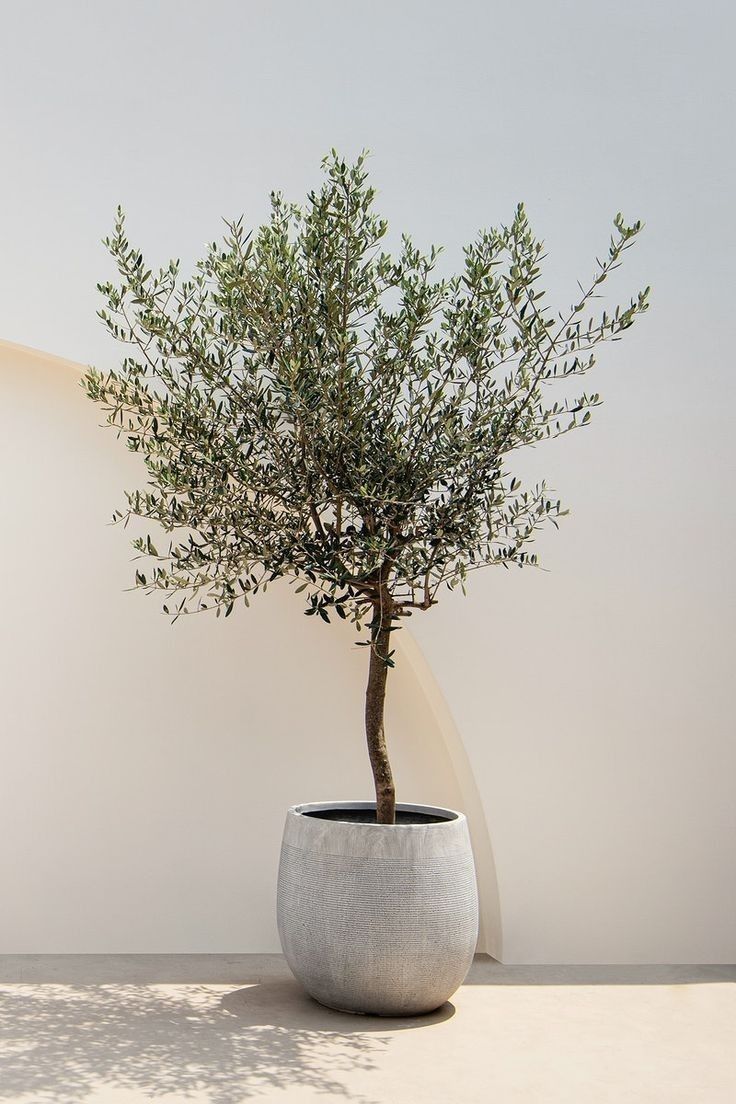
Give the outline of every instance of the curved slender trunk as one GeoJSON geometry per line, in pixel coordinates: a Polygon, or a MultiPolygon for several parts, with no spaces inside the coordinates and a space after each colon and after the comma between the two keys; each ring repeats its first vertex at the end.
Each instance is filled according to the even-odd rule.
{"type": "Polygon", "coordinates": [[[383,601],[375,606],[371,634],[370,662],[365,705],[365,729],[376,794],[376,819],[378,823],[391,824],[395,823],[395,788],[386,746],[384,723],[384,712],[387,676],[389,671],[386,661],[390,648],[391,618],[393,607],[390,597],[385,595],[383,601]]]}

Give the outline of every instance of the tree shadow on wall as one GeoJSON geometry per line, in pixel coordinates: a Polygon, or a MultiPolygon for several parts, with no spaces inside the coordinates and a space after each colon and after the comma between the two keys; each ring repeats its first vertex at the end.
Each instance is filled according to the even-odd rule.
{"type": "Polygon", "coordinates": [[[89,1094],[104,1087],[145,1093],[145,1099],[169,1093],[179,1102],[193,1096],[210,1104],[236,1104],[275,1088],[295,1093],[306,1090],[362,1104],[379,1104],[367,1096],[351,1091],[345,1080],[356,1071],[370,1072],[391,1041],[390,1036],[396,1029],[442,1022],[455,1012],[451,1003],[427,1017],[402,1020],[347,1016],[313,1003],[291,979],[255,983],[233,991],[231,986],[198,984],[0,984],[0,1102],[26,1096],[34,1104],[80,1104],[89,1094]]]}

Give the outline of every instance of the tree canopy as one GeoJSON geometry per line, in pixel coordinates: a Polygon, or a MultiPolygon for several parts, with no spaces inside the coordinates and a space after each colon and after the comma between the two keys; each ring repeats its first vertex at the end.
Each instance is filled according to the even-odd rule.
{"type": "Polygon", "coordinates": [[[525,488],[512,468],[517,451],[587,424],[599,394],[567,395],[563,383],[592,369],[599,343],[619,337],[647,307],[648,288],[610,312],[595,310],[600,288],[642,228],[617,215],[607,251],[566,312],[549,307],[540,284],[545,247],[533,234],[522,204],[509,225],[481,232],[465,249],[463,270],[448,279],[437,275],[438,248],[422,252],[406,234],[394,256],[383,248],[388,223],[376,213],[363,154],[351,165],[333,151],[323,162],[324,182],[300,207],[273,193],[269,220],[251,235],[241,220],[228,224],[223,241],[211,243],[191,278],[181,278],[179,261],[154,272],[127,238],[122,209],[106,244],[118,269],[118,282],[98,285],[106,303],[99,315],[113,336],[131,348],[118,371],[89,371],[84,387],[105,410],[107,421],[146,462],[147,486],[131,491],[115,518],[142,517],[171,536],[165,548],[154,531],[134,542],[148,562],[135,575],[139,587],[160,593],[171,616],[212,608],[227,615],[278,577],[287,576],[305,596],[307,613],[329,619],[330,612],[375,627],[376,607],[389,602],[391,619],[434,605],[442,588],[463,585],[469,571],[490,564],[529,566],[537,561],[529,547],[538,529],[565,513],[543,483],[525,488]]]}

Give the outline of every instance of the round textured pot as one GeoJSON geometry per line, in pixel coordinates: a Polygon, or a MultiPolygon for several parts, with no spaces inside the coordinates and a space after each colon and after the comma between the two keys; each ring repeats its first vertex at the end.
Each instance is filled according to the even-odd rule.
{"type": "Polygon", "coordinates": [[[477,944],[478,906],[474,864],[466,818],[459,812],[430,806],[397,804],[396,825],[376,824],[374,802],[325,802],[293,806],[287,813],[279,868],[277,908],[279,934],[288,966],[310,995],[323,1004],[343,1011],[399,1016],[422,1014],[438,1008],[455,992],[467,974],[477,944]]]}

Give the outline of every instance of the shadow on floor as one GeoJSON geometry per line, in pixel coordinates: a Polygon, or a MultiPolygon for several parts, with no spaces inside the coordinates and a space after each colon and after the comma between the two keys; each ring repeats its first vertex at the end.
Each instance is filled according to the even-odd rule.
{"type": "MultiPolygon", "coordinates": [[[[71,956],[0,956],[0,1104],[79,1104],[86,1099],[106,1100],[111,1092],[119,1104],[163,1097],[178,1104],[197,1099],[212,1104],[237,1104],[264,1095],[296,1103],[318,1096],[356,1104],[383,1104],[352,1087],[373,1072],[380,1073],[397,1047],[416,1041],[430,1061],[443,1055],[445,1046],[457,1047],[458,1036],[433,1027],[446,1023],[452,1030],[454,1007],[450,1002],[429,1016],[401,1019],[353,1016],[323,1008],[304,994],[279,955],[169,955],[71,956]]],[[[477,957],[465,984],[486,987],[482,1016],[467,1020],[468,1038],[485,1038],[485,1024],[506,1009],[499,987],[560,986],[668,986],[736,981],[736,966],[505,966],[486,956],[477,957]]],[[[512,993],[511,1017],[519,995],[512,993]]]]}
{"type": "Polygon", "coordinates": [[[505,965],[486,955],[477,955],[465,983],[467,985],[552,986],[589,985],[668,985],[736,982],[736,964],[710,965],[505,965]]]}
{"type": "Polygon", "coordinates": [[[0,983],[0,1101],[28,1100],[29,1104],[77,1104],[101,1088],[132,1091],[147,1099],[169,1093],[178,1102],[204,1093],[209,1104],[235,1104],[278,1088],[288,1095],[310,1091],[357,1104],[380,1104],[350,1090],[347,1083],[356,1070],[372,1071],[397,1030],[428,1028],[451,1017],[455,1008],[449,1003],[429,1016],[405,1019],[353,1016],[331,1011],[310,1000],[291,977],[263,978],[261,970],[254,980],[239,985],[182,981],[73,983],[56,981],[0,983]]]}

